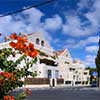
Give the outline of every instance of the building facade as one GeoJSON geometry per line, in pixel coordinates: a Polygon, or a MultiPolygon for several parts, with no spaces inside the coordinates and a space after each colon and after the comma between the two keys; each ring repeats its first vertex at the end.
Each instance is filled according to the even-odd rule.
{"type": "MultiPolygon", "coordinates": [[[[81,61],[77,60],[73,60],[70,53],[67,49],[59,51],[54,51],[47,41],[43,35],[44,34],[38,33],[34,33],[30,34],[23,34],[29,39],[27,40],[33,43],[35,47],[38,51],[39,52],[38,59],[37,63],[33,65],[33,67],[29,69],[30,71],[34,72],[38,73],[37,74],[36,78],[33,79],[30,77],[26,80],[28,84],[40,84],[44,85],[46,84],[50,86],[56,86],[60,85],[73,86],[89,85],[89,79],[90,77],[89,72],[90,71],[85,69],[85,66],[81,61]],[[31,79],[31,83],[30,81],[31,79]]],[[[9,37],[7,37],[5,42],[0,44],[0,49],[7,48],[9,48],[9,37]]],[[[15,58],[9,57],[9,59],[13,59],[14,60],[21,56],[20,54],[17,54],[15,58]]],[[[20,66],[23,67],[23,66],[25,62],[23,61],[20,66]]],[[[29,59],[31,59],[30,57],[29,59]]]]}

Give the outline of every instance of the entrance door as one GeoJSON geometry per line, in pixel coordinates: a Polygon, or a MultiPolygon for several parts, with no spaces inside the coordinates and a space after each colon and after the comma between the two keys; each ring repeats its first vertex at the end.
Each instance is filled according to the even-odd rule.
{"type": "Polygon", "coordinates": [[[52,86],[55,87],[55,79],[53,79],[52,82],[52,86]]]}

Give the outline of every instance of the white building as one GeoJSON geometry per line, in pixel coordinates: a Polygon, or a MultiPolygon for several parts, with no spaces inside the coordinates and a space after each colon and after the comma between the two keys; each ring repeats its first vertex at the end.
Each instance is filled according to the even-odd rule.
{"type": "MultiPolygon", "coordinates": [[[[87,70],[85,70],[85,65],[80,61],[74,61],[71,56],[69,51],[67,49],[60,51],[54,51],[52,48],[41,33],[32,33],[34,34],[30,34],[26,35],[29,41],[33,43],[35,47],[40,53],[38,57],[38,61],[37,62],[30,70],[37,73],[37,77],[33,79],[32,78],[28,78],[27,81],[29,81],[28,84],[41,84],[45,85],[45,84],[53,86],[62,85],[64,85],[63,84],[72,86],[77,85],[88,85],[89,83],[89,71],[87,70]],[[31,83],[30,81],[31,79],[31,83]]],[[[8,45],[9,43],[10,42],[5,42],[0,44],[0,49],[11,47],[8,45]]],[[[23,66],[24,62],[23,61],[21,66],[23,66]]],[[[8,41],[9,38],[7,38],[7,41],[8,41]]],[[[16,58],[18,57],[17,55],[16,58]]],[[[10,58],[12,59],[11,56],[10,58]]]]}
{"type": "Polygon", "coordinates": [[[81,61],[77,60],[73,60],[68,50],[66,48],[65,50],[57,52],[58,56],[58,62],[60,62],[58,66],[58,68],[60,72],[59,75],[60,73],[60,78],[61,76],[64,80],[64,84],[71,86],[80,85],[89,85],[89,78],[90,80],[89,70],[86,70],[85,67],[86,67],[81,61]]]}

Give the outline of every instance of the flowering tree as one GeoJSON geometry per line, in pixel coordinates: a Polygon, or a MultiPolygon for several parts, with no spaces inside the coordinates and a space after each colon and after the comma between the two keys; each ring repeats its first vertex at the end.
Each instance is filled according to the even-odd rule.
{"type": "MultiPolygon", "coordinates": [[[[38,52],[34,49],[34,45],[33,44],[28,42],[27,38],[25,36],[23,37],[24,36],[19,36],[15,33],[10,36],[10,40],[11,38],[12,40],[13,41],[8,44],[12,47],[10,48],[5,48],[1,50],[0,51],[0,68],[2,71],[0,73],[0,100],[4,99],[5,100],[13,100],[15,99],[14,96],[11,96],[10,93],[12,90],[18,87],[23,87],[21,86],[25,83],[22,80],[22,78],[27,77],[29,75],[35,77],[36,75],[36,73],[31,72],[27,69],[31,68],[34,63],[36,63],[37,59],[38,52]],[[8,59],[10,56],[15,57],[16,57],[16,53],[17,55],[19,52],[20,56],[17,60],[13,61],[15,60],[11,59],[10,60],[8,59]],[[19,68],[18,65],[20,65],[23,60],[25,61],[25,65],[23,67],[19,68]],[[31,57],[32,59],[30,62],[27,58],[27,57],[31,57]]],[[[27,93],[25,94],[30,93],[28,89],[25,93],[27,93]]],[[[20,96],[18,99],[19,100],[21,100],[20,96]]]]}

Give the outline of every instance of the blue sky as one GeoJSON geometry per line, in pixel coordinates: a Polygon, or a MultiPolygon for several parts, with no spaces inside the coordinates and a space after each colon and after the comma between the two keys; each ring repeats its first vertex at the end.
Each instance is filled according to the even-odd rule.
{"type": "MultiPolygon", "coordinates": [[[[17,14],[12,15],[4,17],[0,17],[0,31],[2,34],[1,38],[0,36],[0,41],[2,42],[4,37],[14,32],[18,33],[21,32],[29,33],[36,32],[40,32],[44,34],[48,41],[55,50],[59,50],[63,49],[68,48],[71,53],[73,58],[77,59],[81,59],[87,66],[95,67],[95,65],[94,61],[97,53],[98,47],[98,42],[99,38],[98,36],[100,29],[100,0],[56,0],[56,2],[53,2],[47,5],[36,8],[32,8],[17,14]]],[[[11,12],[18,10],[34,5],[38,4],[47,0],[0,0],[0,15],[2,15],[6,13],[11,12]]]]}

